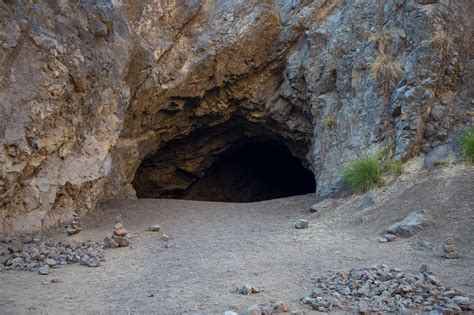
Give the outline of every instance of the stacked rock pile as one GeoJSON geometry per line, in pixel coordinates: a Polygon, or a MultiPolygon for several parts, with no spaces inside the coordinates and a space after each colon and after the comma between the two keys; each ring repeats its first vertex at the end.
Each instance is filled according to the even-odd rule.
{"type": "Polygon", "coordinates": [[[104,258],[101,244],[91,241],[81,242],[67,239],[59,241],[48,240],[43,241],[35,237],[24,237],[20,239],[8,236],[0,238],[0,265],[7,270],[11,269],[20,270],[37,271],[41,274],[48,274],[51,268],[58,268],[67,264],[78,263],[91,267],[97,267],[104,258]]]}
{"type": "Polygon", "coordinates": [[[310,295],[301,299],[301,303],[310,305],[316,310],[324,312],[339,309],[367,314],[373,312],[407,313],[415,311],[421,311],[438,313],[453,313],[470,310],[474,310],[469,297],[465,296],[461,291],[443,286],[440,282],[428,269],[426,265],[422,266],[419,273],[413,273],[403,272],[396,268],[390,268],[385,265],[380,265],[362,269],[353,269],[348,272],[344,271],[333,272],[316,280],[316,286],[310,295]]]}
{"type": "Polygon", "coordinates": [[[65,227],[65,230],[68,235],[73,235],[78,233],[82,230],[81,226],[80,219],[79,215],[76,213],[73,214],[73,219],[72,219],[70,224],[65,227]]]}
{"type": "Polygon", "coordinates": [[[124,227],[123,222],[119,219],[118,218],[118,222],[115,224],[114,229],[112,236],[109,236],[105,237],[104,242],[104,247],[109,248],[126,247],[130,245],[128,234],[128,230],[124,227]]]}

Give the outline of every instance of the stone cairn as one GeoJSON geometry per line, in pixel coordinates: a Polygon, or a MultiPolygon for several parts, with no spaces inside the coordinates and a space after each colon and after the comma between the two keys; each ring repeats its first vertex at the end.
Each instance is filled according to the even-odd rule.
{"type": "Polygon", "coordinates": [[[314,310],[326,312],[338,309],[366,314],[378,312],[398,313],[402,314],[420,311],[444,314],[458,313],[462,311],[474,310],[474,305],[472,305],[470,299],[459,290],[443,286],[440,282],[429,270],[424,264],[418,273],[403,272],[396,268],[390,268],[385,265],[379,265],[368,268],[360,269],[352,269],[348,272],[344,271],[333,272],[316,279],[316,285],[311,294],[301,299],[302,304],[311,305],[314,310]]]}
{"type": "Polygon", "coordinates": [[[128,235],[128,231],[124,226],[120,215],[117,219],[112,236],[109,236],[105,237],[104,242],[104,247],[107,248],[128,247],[130,243],[128,235]]]}
{"type": "Polygon", "coordinates": [[[65,232],[69,235],[73,235],[78,233],[82,230],[80,222],[80,218],[78,214],[75,212],[74,211],[73,218],[70,224],[65,227],[65,232]]]}

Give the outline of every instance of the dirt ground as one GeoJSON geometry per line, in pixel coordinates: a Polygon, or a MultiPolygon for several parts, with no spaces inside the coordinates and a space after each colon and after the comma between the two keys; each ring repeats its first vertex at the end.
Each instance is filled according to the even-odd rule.
{"type": "MultiPolygon", "coordinates": [[[[0,314],[19,313],[149,313],[166,314],[185,313],[222,314],[227,310],[242,310],[253,304],[282,300],[289,304],[291,310],[305,310],[309,315],[310,309],[297,301],[311,290],[314,278],[328,271],[364,267],[379,263],[415,272],[426,263],[445,285],[459,288],[472,297],[474,292],[474,170],[463,168],[457,170],[440,168],[432,172],[405,178],[374,192],[372,203],[362,197],[347,197],[340,206],[320,214],[310,213],[309,207],[317,201],[313,194],[253,203],[217,203],[190,201],[149,199],[108,201],[82,220],[83,230],[77,237],[84,240],[100,240],[112,231],[116,216],[120,214],[132,237],[131,247],[106,250],[106,261],[96,268],[89,268],[76,264],[53,270],[49,275],[44,276],[31,272],[8,271],[0,272],[0,314]],[[402,218],[409,212],[425,208],[435,220],[435,225],[408,239],[399,239],[391,243],[378,243],[377,239],[384,227],[402,218]],[[444,239],[453,236],[462,259],[446,260],[436,255],[444,239]],[[172,248],[165,248],[166,242],[160,241],[157,233],[146,231],[150,224],[160,224],[162,231],[171,237],[172,248]],[[234,287],[250,284],[261,290],[259,294],[244,296],[232,293],[234,287]],[[300,218],[310,219],[310,229],[294,230],[294,223],[300,218]],[[56,278],[60,281],[46,285],[41,284],[42,280],[56,278]]],[[[50,236],[57,238],[65,237],[63,231],[55,231],[50,236]]]]}

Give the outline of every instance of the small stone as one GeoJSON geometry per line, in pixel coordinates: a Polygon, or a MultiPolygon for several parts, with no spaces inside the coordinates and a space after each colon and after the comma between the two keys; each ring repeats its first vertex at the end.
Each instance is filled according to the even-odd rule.
{"type": "Polygon", "coordinates": [[[470,298],[468,297],[457,295],[459,296],[454,296],[451,300],[452,302],[456,304],[463,310],[470,310],[470,298]]]}
{"type": "Polygon", "coordinates": [[[238,315],[238,313],[231,311],[225,311],[224,315],[238,315]]]}
{"type": "Polygon", "coordinates": [[[273,308],[275,313],[280,313],[287,312],[289,311],[289,307],[287,303],[280,301],[276,303],[275,304],[273,308]]]}
{"type": "Polygon", "coordinates": [[[98,267],[100,264],[99,260],[95,257],[91,258],[89,258],[86,263],[88,267],[98,267]]]}
{"type": "Polygon", "coordinates": [[[124,237],[128,235],[128,230],[122,226],[123,227],[121,227],[117,229],[117,227],[114,231],[115,236],[124,237]]]}
{"type": "Polygon", "coordinates": [[[167,234],[163,234],[160,236],[160,240],[164,241],[168,241],[170,239],[168,235],[167,234]]]}
{"type": "Polygon", "coordinates": [[[22,243],[25,244],[29,244],[33,242],[33,241],[32,237],[28,236],[26,236],[22,238],[22,243]]]}
{"type": "Polygon", "coordinates": [[[104,246],[107,248],[115,248],[119,247],[119,244],[111,237],[108,236],[104,238],[104,246]]]}
{"type": "Polygon", "coordinates": [[[124,237],[116,235],[113,235],[112,238],[119,246],[120,247],[125,247],[129,246],[129,241],[128,237],[124,236],[124,237]]]}
{"type": "Polygon", "coordinates": [[[444,252],[446,253],[450,253],[455,251],[455,249],[454,240],[452,238],[448,238],[445,242],[443,248],[444,252]]]}
{"type": "Polygon", "coordinates": [[[295,225],[295,228],[298,229],[305,229],[309,227],[309,222],[307,220],[303,219],[299,219],[295,225]]]}
{"type": "Polygon", "coordinates": [[[160,225],[156,224],[154,225],[149,226],[148,230],[152,232],[159,232],[160,230],[160,225]]]}
{"type": "Polygon", "coordinates": [[[387,239],[388,242],[392,242],[396,239],[396,235],[389,233],[387,233],[382,236],[387,239]]]}
{"type": "Polygon", "coordinates": [[[363,301],[360,301],[358,304],[358,310],[360,314],[370,314],[371,310],[367,302],[363,301]]]}
{"type": "Polygon", "coordinates": [[[239,294],[246,295],[251,295],[253,293],[254,289],[253,290],[252,286],[248,285],[244,285],[242,288],[238,288],[237,291],[239,294]]]}
{"type": "Polygon", "coordinates": [[[47,265],[45,265],[43,266],[38,269],[38,273],[41,275],[48,275],[49,273],[49,266],[47,265]]]}
{"type": "Polygon", "coordinates": [[[57,261],[53,259],[49,258],[48,258],[44,260],[44,263],[48,265],[49,267],[53,267],[53,266],[57,265],[57,261]]]}
{"type": "Polygon", "coordinates": [[[74,235],[78,233],[83,229],[79,228],[75,228],[71,226],[67,226],[65,229],[66,233],[69,235],[74,235]]]}
{"type": "Polygon", "coordinates": [[[378,240],[378,242],[382,243],[386,243],[389,241],[384,237],[379,237],[378,240]]]}
{"type": "Polygon", "coordinates": [[[248,315],[262,315],[262,311],[260,307],[257,305],[252,305],[246,310],[245,314],[248,315]]]}

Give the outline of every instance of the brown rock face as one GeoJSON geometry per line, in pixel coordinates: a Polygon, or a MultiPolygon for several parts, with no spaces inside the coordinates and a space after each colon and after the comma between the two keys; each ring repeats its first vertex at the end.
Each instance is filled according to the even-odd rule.
{"type": "Polygon", "coordinates": [[[166,192],[186,189],[205,174],[218,157],[239,142],[260,138],[284,145],[315,175],[317,195],[326,195],[339,189],[340,171],[346,161],[384,146],[394,145],[396,156],[407,159],[422,151],[428,153],[440,145],[451,145],[453,129],[473,119],[466,114],[472,109],[473,66],[469,54],[472,49],[472,1],[386,1],[383,7],[370,1],[209,1],[201,0],[168,2],[152,0],[129,2],[105,0],[95,2],[22,0],[0,2],[0,116],[0,232],[22,232],[38,230],[70,221],[74,212],[83,213],[93,208],[99,199],[136,196],[133,184],[144,182],[166,192]],[[143,177],[144,165],[154,161],[154,176],[143,177]]]}

